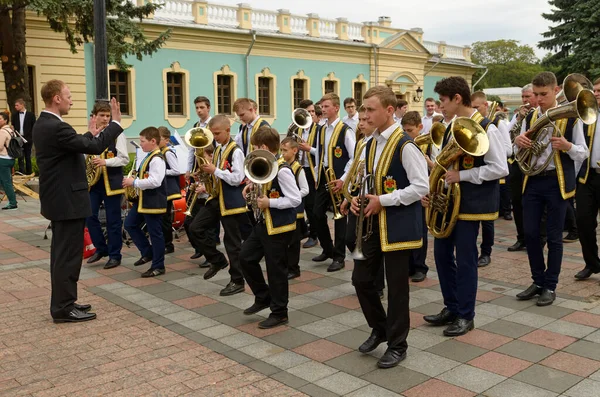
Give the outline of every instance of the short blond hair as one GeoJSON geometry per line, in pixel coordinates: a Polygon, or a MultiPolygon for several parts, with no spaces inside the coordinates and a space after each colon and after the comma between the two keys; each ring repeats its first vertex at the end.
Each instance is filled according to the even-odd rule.
{"type": "Polygon", "coordinates": [[[44,84],[41,90],[41,95],[43,100],[46,105],[51,105],[53,100],[54,96],[59,95],[66,84],[60,80],[54,79],[50,80],[44,84]]]}
{"type": "Polygon", "coordinates": [[[253,102],[251,99],[247,98],[239,98],[234,102],[233,107],[233,111],[237,111],[241,108],[247,108],[251,109],[254,108],[253,102]]]}
{"type": "Polygon", "coordinates": [[[387,86],[379,85],[368,89],[364,96],[363,101],[371,97],[377,97],[380,101],[383,107],[387,108],[389,106],[396,107],[397,99],[395,94],[391,88],[387,86]]]}
{"type": "Polygon", "coordinates": [[[321,103],[326,100],[327,100],[331,101],[334,106],[340,106],[340,99],[338,95],[334,93],[328,93],[324,95],[323,96],[319,102],[321,103]]]}

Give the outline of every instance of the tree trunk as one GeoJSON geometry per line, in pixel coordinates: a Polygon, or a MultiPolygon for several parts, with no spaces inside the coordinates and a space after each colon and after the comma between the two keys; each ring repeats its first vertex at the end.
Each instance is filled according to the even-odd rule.
{"type": "Polygon", "coordinates": [[[26,35],[25,6],[16,1],[13,4],[11,19],[11,11],[7,9],[0,10],[0,57],[4,76],[8,107],[12,110],[16,99],[23,98],[31,110],[32,99],[29,94],[29,83],[26,53],[26,35]]]}

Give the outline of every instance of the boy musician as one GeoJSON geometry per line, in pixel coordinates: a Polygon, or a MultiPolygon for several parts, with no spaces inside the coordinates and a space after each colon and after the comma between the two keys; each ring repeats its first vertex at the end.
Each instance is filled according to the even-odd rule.
{"type": "MultiPolygon", "coordinates": [[[[433,325],[451,325],[442,332],[446,336],[457,336],[465,334],[474,328],[475,305],[477,288],[477,239],[480,221],[496,219],[498,215],[498,199],[499,191],[498,180],[508,174],[506,156],[501,144],[498,132],[488,119],[472,108],[469,84],[461,77],[449,77],[438,82],[433,90],[439,95],[442,110],[447,118],[458,117],[470,118],[488,130],[489,149],[485,155],[476,157],[465,155],[459,158],[459,169],[448,169],[445,175],[446,184],[459,183],[461,192],[460,207],[457,222],[448,238],[435,238],[434,243],[434,255],[445,306],[439,314],[425,316],[424,320],[433,325]]],[[[441,151],[451,142],[451,123],[446,130],[441,151]]],[[[429,207],[429,195],[422,199],[423,207],[429,207]]],[[[449,204],[450,211],[453,204],[449,204]]]]}
{"type": "MultiPolygon", "coordinates": [[[[200,120],[194,124],[194,128],[200,127],[203,128],[208,128],[208,124],[211,118],[210,115],[211,104],[209,99],[204,96],[199,96],[194,99],[194,101],[196,112],[200,120]]],[[[186,173],[186,180],[189,180],[189,178],[194,171],[195,165],[195,149],[190,147],[188,154],[188,159],[187,163],[188,165],[186,173]]],[[[217,143],[213,142],[213,147],[215,147],[217,143]]]]}
{"type": "MultiPolygon", "coordinates": [[[[288,264],[286,251],[292,241],[296,226],[297,212],[296,208],[301,204],[301,196],[291,169],[285,162],[283,158],[278,158],[278,164],[279,168],[277,176],[270,182],[262,186],[262,190],[257,200],[258,207],[262,212],[248,239],[243,244],[240,259],[241,266],[245,277],[255,297],[255,303],[244,311],[244,315],[250,315],[270,307],[271,313],[268,318],[258,324],[258,328],[265,329],[271,328],[288,323],[287,305],[288,301],[288,264]],[[265,257],[268,281],[266,285],[260,263],[263,257],[265,257]]],[[[280,147],[279,134],[274,129],[265,126],[258,129],[251,139],[251,144],[257,149],[264,149],[277,156],[280,147]]],[[[250,184],[244,188],[242,200],[254,185],[250,184]]]]}
{"type": "MultiPolygon", "coordinates": [[[[375,194],[366,194],[368,202],[364,208],[364,220],[372,222],[372,234],[363,244],[362,249],[366,260],[356,261],[352,279],[362,310],[372,331],[371,335],[358,349],[362,353],[373,351],[380,343],[388,341],[388,348],[377,364],[381,368],[392,368],[406,357],[407,343],[406,339],[410,328],[408,271],[411,250],[420,248],[422,244],[422,217],[419,200],[428,192],[427,166],[421,151],[394,121],[393,116],[397,97],[389,87],[377,86],[366,91],[363,101],[368,123],[376,129],[361,155],[366,161],[366,174],[373,176],[375,194]],[[388,311],[387,315],[375,289],[374,280],[383,260],[385,260],[385,270],[388,283],[388,311]]],[[[358,197],[353,197],[351,209],[356,216],[360,216],[358,197]]]]}
{"type": "MultiPolygon", "coordinates": [[[[90,200],[93,214],[85,220],[93,243],[97,251],[88,259],[87,264],[95,263],[106,256],[110,257],[103,269],[109,269],[119,266],[121,262],[122,236],[121,202],[124,191],[122,187],[123,173],[123,167],[129,163],[126,139],[123,133],[99,156],[95,156],[92,161],[95,166],[101,169],[100,180],[90,187],[90,200]],[[104,203],[106,218],[106,224],[108,244],[104,236],[98,217],[99,210],[101,203],[104,203]]],[[[96,125],[101,131],[107,126],[111,118],[111,109],[109,103],[97,102],[91,113],[96,116],[96,125]]]]}
{"type": "Polygon", "coordinates": [[[320,128],[315,111],[315,107],[313,103],[310,99],[306,99],[299,102],[299,108],[306,109],[310,114],[312,118],[312,123],[305,129],[300,129],[296,132],[303,139],[299,144],[299,157],[298,161],[302,167],[308,183],[309,189],[308,195],[303,196],[303,205],[308,220],[311,224],[309,228],[309,239],[303,244],[302,248],[309,248],[314,247],[317,243],[317,229],[313,223],[314,217],[314,206],[316,193],[315,184],[316,179],[315,174],[316,137],[320,128]]]}
{"type": "Polygon", "coordinates": [[[180,171],[176,154],[169,146],[171,133],[167,127],[162,126],[158,128],[160,135],[159,147],[165,160],[166,170],[167,198],[167,210],[162,219],[162,228],[165,241],[165,254],[174,253],[172,218],[173,200],[182,198],[179,180],[180,171]]]}
{"type": "MultiPolygon", "coordinates": [[[[531,286],[516,296],[520,300],[529,300],[538,295],[537,306],[546,306],[552,304],[555,299],[555,291],[561,268],[563,249],[563,238],[562,234],[568,202],[566,201],[575,195],[576,185],[576,162],[582,163],[589,155],[583,132],[582,121],[573,118],[557,120],[555,124],[561,131],[561,136],[550,138],[550,142],[545,151],[538,159],[537,164],[530,164],[538,167],[552,156],[546,169],[535,176],[525,176],[523,183],[523,205],[525,240],[533,281],[531,286]],[[548,261],[546,267],[540,235],[540,226],[545,208],[549,215],[546,221],[548,252],[548,261]]],[[[557,105],[556,96],[559,91],[555,75],[550,72],[540,72],[532,81],[534,94],[537,98],[538,108],[527,116],[520,135],[515,138],[515,144],[518,148],[516,152],[531,147],[532,141],[529,136],[530,127],[549,109],[557,105]]]]}
{"type": "MultiPolygon", "coordinates": [[[[423,207],[421,211],[423,227],[422,228],[422,233],[423,243],[421,248],[412,250],[412,253],[409,262],[409,276],[413,282],[421,282],[425,279],[429,269],[426,264],[428,231],[425,219],[425,210],[423,207]]],[[[406,112],[402,119],[402,128],[406,135],[410,136],[413,140],[420,135],[422,128],[423,128],[420,114],[416,111],[406,112]]],[[[429,144],[423,154],[429,169],[434,165],[430,159],[432,144],[429,144]]]]}
{"type": "Polygon", "coordinates": [[[125,228],[142,256],[134,265],[139,266],[151,261],[151,266],[146,272],[142,273],[142,278],[153,277],[165,274],[164,256],[165,252],[165,243],[162,231],[162,218],[167,209],[167,184],[165,176],[166,168],[164,157],[159,147],[160,133],[156,127],[147,127],[140,132],[140,145],[144,152],[148,153],[140,165],[136,178],[124,178],[122,184],[124,188],[131,187],[138,189],[139,200],[134,203],[125,220],[125,228]],[[145,222],[150,239],[149,243],[141,227],[145,222]]]}
{"type": "Polygon", "coordinates": [[[249,227],[249,219],[247,213],[247,204],[241,193],[243,188],[242,183],[245,178],[244,171],[244,153],[230,137],[230,121],[225,115],[217,115],[210,120],[209,127],[217,144],[213,157],[213,163],[202,166],[200,171],[213,175],[215,188],[206,202],[192,222],[189,229],[190,233],[189,237],[200,250],[210,264],[209,268],[204,275],[204,279],[209,280],[220,270],[228,266],[227,258],[217,249],[213,228],[216,222],[220,220],[224,230],[224,244],[229,260],[229,271],[231,278],[227,286],[219,292],[221,296],[227,296],[242,292],[245,288],[244,278],[239,263],[242,238],[240,227],[249,227]]]}
{"type": "Polygon", "coordinates": [[[251,146],[251,136],[262,126],[269,126],[268,122],[264,120],[258,115],[257,110],[253,103],[253,101],[247,98],[238,98],[234,103],[233,107],[234,111],[243,124],[241,125],[238,133],[235,138],[235,142],[246,157],[252,149],[251,146]]]}
{"type": "MultiPolygon", "coordinates": [[[[597,217],[600,207],[600,168],[597,163],[600,159],[600,143],[597,142],[600,135],[600,113],[598,113],[599,120],[593,124],[584,126],[584,135],[589,149],[590,155],[581,168],[579,172],[578,185],[576,194],[577,208],[577,225],[580,232],[580,242],[585,263],[585,268],[576,274],[575,278],[581,280],[589,278],[592,274],[600,272],[600,260],[598,256],[598,248],[596,235],[597,221],[597,217]]],[[[594,81],[594,93],[598,104],[600,107],[600,77],[594,81]]]]}
{"type": "Polygon", "coordinates": [[[333,206],[330,190],[335,195],[340,195],[343,183],[346,177],[354,156],[355,142],[355,132],[345,124],[341,122],[338,115],[340,106],[339,96],[329,92],[322,97],[320,104],[323,114],[327,119],[327,123],[322,127],[317,138],[317,162],[315,170],[316,179],[316,193],[314,210],[314,221],[319,241],[323,250],[321,254],[311,259],[316,262],[322,262],[333,257],[333,261],[326,270],[329,272],[337,271],[345,267],[345,254],[346,216],[334,221],[335,241],[335,246],[331,238],[326,213],[329,206],[333,206]],[[329,187],[327,183],[326,172],[329,169],[333,170],[333,175],[329,187]]]}
{"type": "MultiPolygon", "coordinates": [[[[288,275],[288,279],[293,279],[300,276],[300,269],[299,265],[301,242],[306,231],[307,227],[304,218],[304,206],[302,202],[296,208],[296,229],[291,243],[287,251],[288,275]]],[[[286,137],[281,143],[281,156],[290,167],[294,175],[302,200],[309,194],[309,186],[304,169],[297,160],[298,154],[298,142],[293,137],[286,137]]]]}

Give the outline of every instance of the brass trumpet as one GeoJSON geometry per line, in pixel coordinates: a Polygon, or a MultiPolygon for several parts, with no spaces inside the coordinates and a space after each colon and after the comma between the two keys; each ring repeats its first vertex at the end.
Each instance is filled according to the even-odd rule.
{"type": "Polygon", "coordinates": [[[332,188],[332,184],[336,179],[335,172],[332,167],[329,167],[325,170],[326,188],[330,194],[333,208],[334,220],[342,219],[345,216],[341,214],[340,209],[341,205],[343,201],[343,196],[341,192],[334,193],[332,188]]]}
{"type": "MultiPolygon", "coordinates": [[[[207,192],[211,194],[215,185],[214,180],[214,176],[201,171],[200,167],[209,163],[204,156],[204,149],[213,143],[214,138],[212,132],[208,129],[197,127],[187,131],[184,137],[184,142],[189,146],[195,149],[195,162],[193,170],[198,170],[197,178],[199,182],[203,183],[207,192]]],[[[196,188],[190,201],[190,204],[184,215],[191,216],[193,208],[197,200],[198,194],[198,190],[196,188]]]]}
{"type": "Polygon", "coordinates": [[[368,203],[367,194],[373,194],[375,193],[373,176],[370,174],[363,177],[360,183],[360,192],[358,197],[359,207],[359,213],[356,224],[356,243],[355,248],[352,254],[353,259],[358,260],[365,260],[366,258],[363,253],[362,246],[363,242],[368,240],[372,234],[373,221],[371,216],[367,217],[366,222],[366,232],[364,229],[365,213],[365,209],[368,203]]]}
{"type": "Polygon", "coordinates": [[[414,140],[415,144],[419,147],[424,154],[426,154],[427,148],[432,143],[436,148],[440,148],[442,144],[446,128],[444,124],[440,122],[434,122],[428,134],[421,135],[417,136],[414,140]]]}
{"type": "Polygon", "coordinates": [[[264,194],[263,190],[263,186],[274,179],[277,175],[279,168],[277,160],[273,154],[266,150],[257,149],[248,154],[244,162],[244,172],[246,176],[253,184],[252,189],[247,192],[246,201],[251,205],[256,221],[262,217],[262,210],[258,206],[257,199],[264,194]]]}

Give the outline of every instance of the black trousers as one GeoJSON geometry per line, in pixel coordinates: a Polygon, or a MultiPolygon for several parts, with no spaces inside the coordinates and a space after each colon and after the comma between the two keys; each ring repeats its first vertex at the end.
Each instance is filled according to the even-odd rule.
{"type": "Polygon", "coordinates": [[[172,224],[173,216],[172,212],[173,206],[173,201],[168,199],[167,204],[167,209],[166,213],[162,217],[162,229],[165,242],[165,248],[174,248],[173,241],[173,229],[172,224]]]}
{"type": "Polygon", "coordinates": [[[577,207],[577,224],[579,232],[579,238],[585,263],[587,268],[595,272],[600,272],[600,259],[598,255],[598,248],[596,234],[598,212],[600,208],[600,174],[597,174],[591,169],[586,184],[578,184],[576,193],[577,207]]]}
{"type": "Polygon", "coordinates": [[[287,256],[286,251],[294,235],[293,231],[268,236],[266,225],[262,222],[258,222],[254,227],[248,239],[243,242],[240,261],[244,276],[254,295],[257,303],[269,304],[273,317],[287,317],[287,308],[289,295],[287,273],[288,275],[287,256]],[[260,263],[264,256],[265,260],[268,280],[268,286],[265,281],[260,263]]]}
{"type": "Polygon", "coordinates": [[[214,224],[220,220],[224,230],[224,244],[229,260],[229,272],[231,277],[231,281],[241,285],[245,281],[241,270],[239,261],[242,242],[242,237],[240,231],[240,225],[245,222],[249,221],[246,213],[225,216],[221,216],[218,199],[212,199],[205,204],[201,209],[190,225],[190,239],[196,240],[192,243],[197,245],[209,263],[219,266],[227,263],[227,259],[216,247],[216,242],[214,230],[214,224]]]}
{"type": "MultiPolygon", "coordinates": [[[[314,225],[317,229],[317,234],[319,241],[324,253],[329,256],[333,257],[333,260],[344,261],[345,257],[345,245],[347,221],[347,216],[334,221],[335,245],[332,240],[328,224],[327,211],[332,204],[330,193],[325,187],[326,186],[324,172],[322,170],[321,182],[319,186],[316,190],[314,209],[313,208],[314,225]]],[[[311,218],[311,227],[313,227],[313,221],[311,218]]]]}
{"type": "MultiPolygon", "coordinates": [[[[350,211],[347,217],[348,220],[346,232],[346,245],[351,253],[353,252],[356,246],[356,227],[357,217],[350,211]]],[[[375,283],[376,291],[383,291],[385,287],[385,278],[384,261],[382,256],[382,260],[380,266],[374,281],[375,283]]]]}
{"type": "MultiPolygon", "coordinates": [[[[499,214],[502,218],[505,214],[511,214],[511,193],[510,178],[510,174],[505,177],[505,183],[499,185],[500,194],[499,195],[499,214]]],[[[510,170],[510,163],[509,168],[510,170]]]]}
{"type": "Polygon", "coordinates": [[[522,199],[523,179],[523,175],[516,161],[514,161],[510,166],[510,174],[508,183],[510,184],[510,197],[512,204],[514,222],[517,230],[517,240],[523,242],[525,241],[525,236],[523,224],[523,212],[522,199]]]}
{"type": "Polygon", "coordinates": [[[491,256],[492,248],[494,244],[495,232],[495,227],[494,222],[496,221],[490,220],[481,221],[482,237],[482,241],[480,247],[481,256],[491,256]]]}
{"type": "Polygon", "coordinates": [[[26,143],[24,143],[23,148],[24,156],[18,159],[19,171],[24,174],[28,175],[32,173],[31,153],[32,149],[32,142],[31,140],[26,143]]]}
{"type": "Polygon", "coordinates": [[[363,251],[367,259],[363,261],[356,261],[352,276],[352,280],[361,308],[370,327],[381,335],[386,335],[388,342],[388,348],[403,352],[408,348],[406,339],[410,328],[408,268],[411,250],[394,251],[385,253],[381,252],[379,230],[374,221],[373,234],[363,245],[363,251]],[[376,290],[374,281],[384,259],[386,263],[385,270],[388,286],[393,286],[388,289],[388,311],[387,315],[376,290]]]}
{"type": "MultiPolygon", "coordinates": [[[[202,253],[196,240],[190,237],[190,226],[194,219],[197,215],[199,213],[199,209],[205,205],[206,199],[204,198],[198,198],[192,210],[192,215],[185,218],[183,226],[186,232],[186,234],[190,243],[194,249],[196,253],[202,253]]],[[[218,221],[217,224],[218,227],[218,221]]]]}
{"type": "Polygon", "coordinates": [[[309,237],[313,239],[317,239],[317,227],[313,224],[314,216],[314,209],[316,193],[315,182],[310,167],[303,167],[309,188],[309,194],[303,198],[303,202],[307,219],[310,223],[309,232],[309,237]]]}
{"type": "Polygon", "coordinates": [[[565,220],[564,230],[570,233],[578,234],[578,229],[577,225],[576,216],[575,200],[572,198],[567,201],[567,210],[565,220]]]}
{"type": "Polygon", "coordinates": [[[422,234],[423,244],[421,248],[417,249],[413,249],[409,263],[409,276],[413,276],[416,272],[420,272],[427,275],[429,268],[426,264],[427,251],[428,245],[428,230],[426,221],[425,216],[425,210],[423,207],[422,212],[422,226],[423,224],[422,234]]]}
{"type": "Polygon", "coordinates": [[[287,264],[289,273],[300,273],[300,269],[299,265],[301,245],[301,241],[306,233],[307,227],[303,217],[296,220],[296,230],[292,232],[293,236],[290,241],[289,246],[287,250],[287,264]]]}
{"type": "Polygon", "coordinates": [[[65,316],[73,309],[73,305],[77,300],[77,284],[79,277],[82,264],[83,245],[85,218],[71,220],[57,221],[51,221],[52,234],[50,262],[51,284],[51,296],[50,311],[53,318],[65,316]]]}

